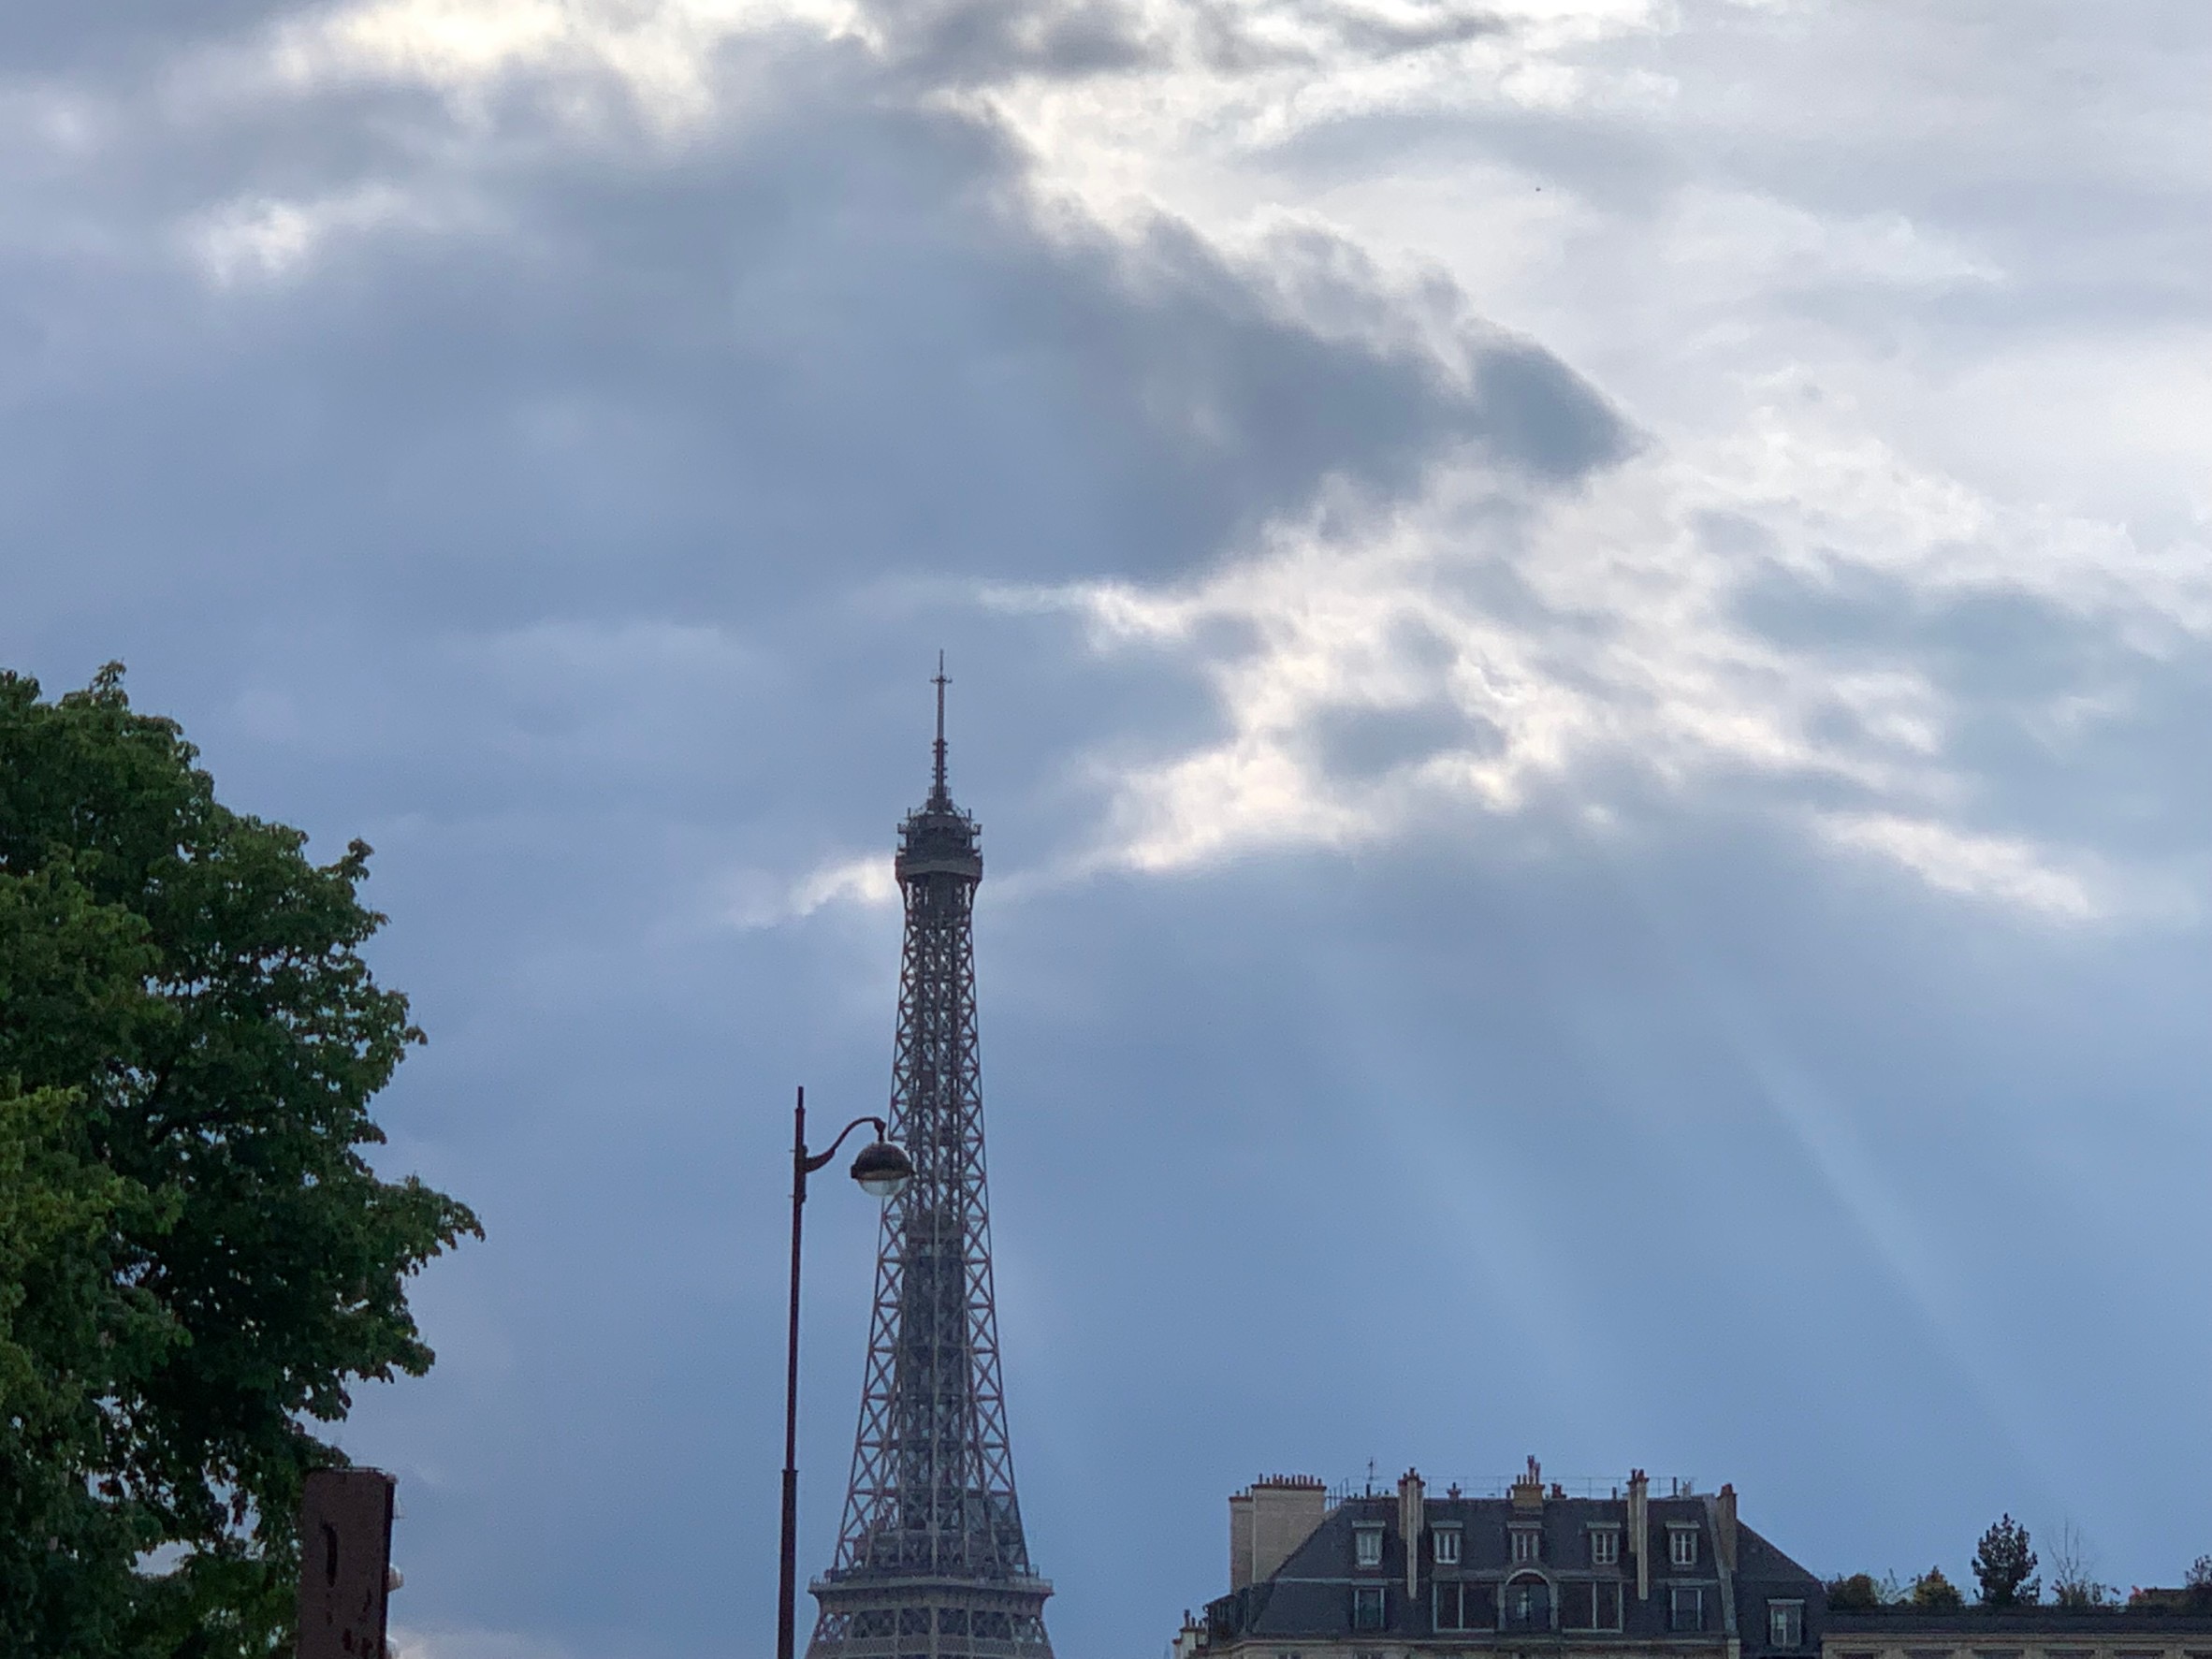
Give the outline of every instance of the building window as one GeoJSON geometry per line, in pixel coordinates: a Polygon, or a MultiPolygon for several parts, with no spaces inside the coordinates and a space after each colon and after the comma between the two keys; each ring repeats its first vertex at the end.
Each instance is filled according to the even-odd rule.
{"type": "MultiPolygon", "coordinates": [[[[1497,1586],[1486,1583],[1470,1582],[1461,1585],[1463,1627],[1469,1630],[1495,1630],[1499,1624],[1498,1615],[1497,1586]]],[[[2212,1659],[2212,1655],[2206,1655],[2204,1659],[2212,1659]]]]}
{"type": "Polygon", "coordinates": [[[1619,1558],[1620,1534],[1609,1528],[1593,1530],[1590,1534],[1590,1559],[1593,1565],[1605,1566],[1617,1564],[1619,1558]]]}
{"type": "Polygon", "coordinates": [[[1560,1586],[1559,1596],[1563,1628],[1573,1630],[1617,1630],[1621,1628],[1621,1586],[1617,1580],[1572,1580],[1560,1586]]]}
{"type": "Polygon", "coordinates": [[[1618,1581],[1601,1580],[1594,1585],[1595,1602],[1594,1628],[1617,1631],[1623,1627],[1622,1586],[1618,1581]]]}
{"type": "Polygon", "coordinates": [[[1461,1560],[1461,1549],[1462,1532],[1457,1528],[1438,1528],[1433,1535],[1433,1551],[1434,1563],[1443,1565],[1457,1565],[1461,1560]]]}
{"type": "Polygon", "coordinates": [[[1695,1565],[1698,1560],[1697,1535],[1693,1526],[1669,1526],[1670,1563],[1677,1567],[1687,1567],[1695,1565]]]}
{"type": "Polygon", "coordinates": [[[1562,1629],[1583,1630],[1593,1628],[1594,1616],[1594,1585],[1589,1581],[1569,1580],[1560,1586],[1559,1595],[1562,1629]]]}
{"type": "Polygon", "coordinates": [[[1356,1630],[1379,1630],[1384,1628],[1384,1587],[1380,1585],[1360,1585],[1352,1589],[1352,1627],[1356,1630]]]}
{"type": "Polygon", "coordinates": [[[1355,1529],[1355,1565],[1363,1568],[1379,1567],[1383,1559],[1383,1532],[1381,1526],[1362,1526],[1355,1529]]]}
{"type": "Polygon", "coordinates": [[[1550,1586],[1542,1579],[1530,1574],[1511,1581],[1505,1587],[1504,1625],[1508,1630],[1548,1630],[1552,1627],[1550,1586]]]}
{"type": "Polygon", "coordinates": [[[1768,1601],[1769,1644],[1776,1649],[1792,1650],[1799,1648],[1803,1641],[1803,1602],[1796,1600],[1768,1601]]]}
{"type": "Polygon", "coordinates": [[[1705,1592],[1702,1586],[1676,1586],[1671,1589],[1669,1617],[1669,1630],[1675,1632],[1696,1632],[1705,1629],[1705,1592]]]}
{"type": "Polygon", "coordinates": [[[1533,1528],[1515,1528],[1511,1534],[1510,1560],[1517,1564],[1534,1564],[1539,1557],[1539,1533],[1533,1528]]]}
{"type": "Polygon", "coordinates": [[[1434,1585],[1434,1628],[1439,1631],[1459,1631],[1484,1627],[1475,1617],[1480,1610],[1477,1596],[1469,1593],[1474,1587],[1456,1582],[1439,1582],[1434,1585]]]}

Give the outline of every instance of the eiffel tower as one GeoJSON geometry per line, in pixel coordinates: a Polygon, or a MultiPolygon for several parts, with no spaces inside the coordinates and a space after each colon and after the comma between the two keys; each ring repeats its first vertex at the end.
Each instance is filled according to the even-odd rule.
{"type": "Polygon", "coordinates": [[[947,789],[943,662],[939,655],[933,784],[925,803],[903,821],[895,869],[904,895],[905,925],[888,1138],[905,1147],[916,1174],[883,1214],[868,1355],[851,1478],[835,1565],[809,1586],[821,1608],[807,1659],[1053,1659],[1041,1612],[1052,1588],[1030,1564],[1014,1485],[1002,1393],[987,1214],[970,911],[982,871],[976,822],[954,805],[947,789]]]}

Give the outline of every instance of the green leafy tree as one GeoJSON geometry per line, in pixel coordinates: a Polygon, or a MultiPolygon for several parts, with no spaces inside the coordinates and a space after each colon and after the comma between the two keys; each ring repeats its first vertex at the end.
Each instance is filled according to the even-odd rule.
{"type": "Polygon", "coordinates": [[[1963,1599],[1958,1590],[1948,1579],[1939,1566],[1932,1566],[1928,1572],[1915,1579],[1911,1588],[1910,1602],[1913,1607],[1928,1611],[1955,1610],[1963,1607],[1963,1599]]]}
{"type": "Polygon", "coordinates": [[[2013,1521],[2008,1512],[1987,1529],[1978,1545],[1972,1565],[1984,1607],[2004,1608],[2035,1604],[2040,1599],[2041,1582],[2032,1576],[2038,1564],[2026,1526],[2013,1521]]]}
{"type": "Polygon", "coordinates": [[[478,1225],[468,1208],[413,1179],[380,1180],[361,1150],[383,1140],[367,1108],[418,1033],[402,997],[377,984],[358,953],[384,919],[358,902],[370,850],[357,841],[333,864],[311,863],[301,832],[227,809],[174,723],[132,710],[113,664],[86,690],[46,703],[33,679],[0,672],[0,1651],[76,1659],[240,1659],[289,1652],[296,1503],[307,1470],[344,1460],[314,1429],[344,1418],[357,1380],[423,1374],[433,1361],[406,1304],[405,1279],[478,1225]],[[143,1570],[144,1555],[166,1546],[167,1571],[143,1570]]]}

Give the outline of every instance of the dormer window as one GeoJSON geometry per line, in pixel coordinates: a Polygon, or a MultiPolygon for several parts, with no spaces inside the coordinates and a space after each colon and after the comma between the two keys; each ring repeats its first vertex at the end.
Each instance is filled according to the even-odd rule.
{"type": "Polygon", "coordinates": [[[1698,1539],[1697,1531],[1694,1523],[1668,1523],[1670,1565],[1680,1568],[1695,1567],[1698,1561],[1698,1539]]]}
{"type": "Polygon", "coordinates": [[[1383,1585],[1355,1586],[1352,1591],[1352,1625],[1355,1630],[1379,1630],[1385,1628],[1385,1594],[1383,1585]]]}
{"type": "Polygon", "coordinates": [[[1381,1565],[1383,1558],[1383,1527],[1379,1524],[1360,1525],[1354,1529],[1354,1560],[1357,1566],[1362,1568],[1375,1568],[1381,1565]]]}
{"type": "Polygon", "coordinates": [[[1795,1650],[1802,1646],[1803,1638],[1803,1602],[1797,1600],[1774,1600],[1768,1603],[1769,1621],[1769,1646],[1779,1650],[1795,1650]]]}
{"type": "Polygon", "coordinates": [[[1536,1528],[1516,1526],[1510,1532],[1510,1560],[1515,1564],[1535,1564],[1539,1558],[1539,1547],[1540,1534],[1536,1528]]]}
{"type": "Polygon", "coordinates": [[[1457,1526],[1438,1526],[1433,1534],[1433,1559],[1437,1565],[1458,1565],[1462,1558],[1462,1530],[1457,1526]]]}
{"type": "Polygon", "coordinates": [[[1590,1561],[1594,1566],[1609,1566],[1618,1564],[1620,1549],[1620,1533],[1612,1527],[1594,1527],[1589,1533],[1590,1561]]]}

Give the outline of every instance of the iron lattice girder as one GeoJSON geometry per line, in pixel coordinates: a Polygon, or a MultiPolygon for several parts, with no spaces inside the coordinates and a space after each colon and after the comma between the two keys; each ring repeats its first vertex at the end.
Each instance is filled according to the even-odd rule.
{"type": "Polygon", "coordinates": [[[888,1137],[905,1146],[916,1173],[884,1212],[867,1360],[851,1480],[835,1566],[811,1587],[822,1608],[808,1659],[1052,1659],[1041,1611],[1052,1588],[1031,1570],[1016,1496],[1002,1392],[991,1263],[970,913],[981,869],[976,823],[953,806],[943,785],[940,706],[939,770],[928,802],[903,823],[897,870],[905,902],[905,928],[888,1137]]]}

